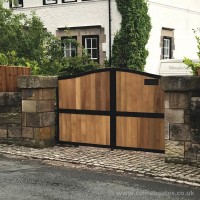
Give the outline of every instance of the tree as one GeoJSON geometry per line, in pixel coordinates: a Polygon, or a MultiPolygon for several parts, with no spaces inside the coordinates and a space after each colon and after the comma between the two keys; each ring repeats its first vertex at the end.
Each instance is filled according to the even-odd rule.
{"type": "Polygon", "coordinates": [[[114,41],[112,48],[112,65],[117,66],[115,67],[131,68],[136,70],[143,71],[146,63],[146,59],[148,55],[148,52],[145,47],[148,41],[151,28],[150,18],[148,14],[148,8],[147,4],[145,0],[116,0],[118,10],[120,13],[122,18],[121,25],[121,29],[117,32],[115,36],[114,41]]]}
{"type": "MultiPolygon", "coordinates": [[[[64,45],[70,42],[74,42],[72,39],[61,40],[57,38],[45,29],[44,25],[40,19],[33,13],[29,18],[24,14],[13,14],[12,10],[4,8],[3,5],[2,0],[0,0],[0,60],[0,64],[12,65],[16,65],[31,66],[33,74],[50,75],[56,75],[65,68],[65,72],[71,74],[76,73],[79,71],[75,65],[69,63],[75,63],[76,58],[64,58],[63,52],[64,45]],[[67,66],[70,67],[70,71],[66,69],[67,66]]],[[[82,57],[77,57],[77,63],[81,63],[81,70],[88,70],[100,67],[95,63],[90,60],[84,56],[82,57]]],[[[76,45],[80,45],[75,41],[76,45]]]]}

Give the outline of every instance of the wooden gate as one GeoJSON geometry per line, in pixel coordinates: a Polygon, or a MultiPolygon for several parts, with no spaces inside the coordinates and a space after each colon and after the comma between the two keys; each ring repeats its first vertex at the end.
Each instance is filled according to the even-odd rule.
{"type": "Polygon", "coordinates": [[[159,83],[160,76],[126,69],[112,68],[106,68],[82,74],[78,76],[59,76],[57,96],[58,94],[58,117],[59,127],[58,125],[59,141],[61,142],[98,145],[108,146],[112,148],[121,147],[164,151],[164,108],[163,101],[164,93],[161,91],[159,83]]]}

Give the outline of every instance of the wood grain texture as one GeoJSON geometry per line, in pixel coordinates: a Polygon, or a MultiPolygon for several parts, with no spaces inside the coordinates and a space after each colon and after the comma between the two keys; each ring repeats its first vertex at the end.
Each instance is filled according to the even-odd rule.
{"type": "MultiPolygon", "coordinates": [[[[91,110],[100,111],[110,111],[110,71],[101,72],[90,74],[84,76],[62,80],[59,80],[59,109],[91,110]]],[[[145,79],[154,79],[144,75],[117,71],[116,74],[116,111],[124,112],[153,113],[164,113],[164,94],[161,90],[159,85],[144,85],[145,79]]],[[[141,148],[146,149],[164,150],[164,119],[154,118],[116,116],[116,145],[123,147],[141,148]]],[[[69,114],[59,113],[60,125],[59,123],[60,131],[60,141],[80,143],[84,143],[104,145],[110,145],[110,116],[78,114],[69,114]]]]}
{"type": "Polygon", "coordinates": [[[85,115],[73,114],[66,114],[60,113],[59,116],[59,129],[60,127],[59,136],[59,140],[62,141],[69,142],[84,143],[102,145],[109,145],[110,143],[110,117],[108,116],[85,115]]]}
{"type": "Polygon", "coordinates": [[[160,150],[164,150],[164,119],[145,118],[129,117],[117,117],[117,134],[116,139],[117,137],[116,144],[117,146],[126,147],[138,148],[151,149],[160,150]]]}
{"type": "Polygon", "coordinates": [[[96,73],[87,75],[80,77],[70,79],[60,80],[59,81],[59,108],[66,109],[74,109],[91,110],[95,110],[108,111],[110,108],[110,73],[108,72],[99,72],[101,73],[96,73]]]}
{"type": "Polygon", "coordinates": [[[22,67],[8,66],[0,66],[0,92],[16,92],[17,90],[17,76],[24,75],[30,75],[30,68],[26,67],[22,67]]]}
{"type": "Polygon", "coordinates": [[[149,79],[151,78],[145,76],[131,73],[123,72],[117,72],[117,81],[116,85],[117,89],[117,111],[128,112],[137,112],[158,113],[163,113],[164,111],[164,92],[160,89],[160,85],[144,85],[144,81],[147,77],[149,79]]]}

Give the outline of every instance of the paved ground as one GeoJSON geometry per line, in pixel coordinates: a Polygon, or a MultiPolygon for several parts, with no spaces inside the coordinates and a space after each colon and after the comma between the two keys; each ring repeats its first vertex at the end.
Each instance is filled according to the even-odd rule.
{"type": "MultiPolygon", "coordinates": [[[[140,177],[136,177],[132,175],[127,176],[127,173],[116,173],[114,170],[110,171],[99,171],[92,169],[87,169],[81,168],[77,169],[64,167],[60,167],[44,164],[45,161],[33,159],[25,159],[21,157],[16,158],[16,156],[7,154],[3,156],[0,153],[0,199],[3,200],[95,200],[149,200],[199,200],[200,194],[200,189],[180,184],[176,184],[160,181],[156,181],[150,178],[140,177]]],[[[59,160],[54,162],[59,163],[59,160]]]]}
{"type": "Polygon", "coordinates": [[[70,163],[73,164],[78,164],[82,166],[88,167],[92,167],[109,170],[114,170],[118,172],[126,172],[140,176],[146,176],[155,178],[155,179],[177,183],[185,184],[197,187],[200,187],[200,168],[193,166],[177,164],[167,163],[164,162],[164,154],[124,150],[112,150],[104,148],[86,147],[81,146],[79,147],[66,147],[56,146],[51,148],[37,149],[19,146],[9,145],[0,144],[0,153],[7,154],[29,158],[45,160],[51,164],[56,162],[64,166],[70,163]]]}

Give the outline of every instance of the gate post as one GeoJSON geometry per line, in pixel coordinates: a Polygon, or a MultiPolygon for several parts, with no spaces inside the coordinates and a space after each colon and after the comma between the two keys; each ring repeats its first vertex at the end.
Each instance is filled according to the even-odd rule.
{"type": "Polygon", "coordinates": [[[18,86],[21,90],[22,94],[22,138],[29,140],[30,146],[39,147],[43,147],[53,145],[55,142],[55,89],[57,86],[57,77],[33,76],[19,76],[18,79],[18,86]]]}
{"type": "Polygon", "coordinates": [[[167,77],[161,77],[161,87],[165,93],[165,103],[164,101],[165,109],[165,121],[166,125],[165,132],[165,158],[166,162],[183,163],[188,163],[198,165],[196,164],[200,165],[200,126],[199,122],[200,118],[200,77],[184,76],[171,76],[167,77]]]}

